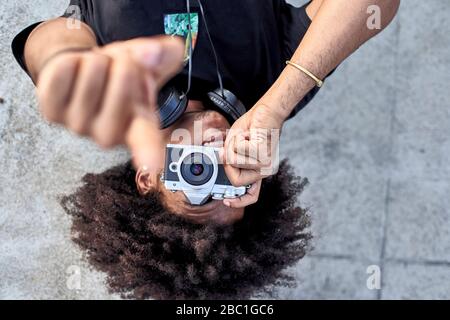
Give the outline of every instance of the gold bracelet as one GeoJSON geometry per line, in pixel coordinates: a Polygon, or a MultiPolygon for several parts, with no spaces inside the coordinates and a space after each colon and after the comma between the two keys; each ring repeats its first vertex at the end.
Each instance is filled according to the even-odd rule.
{"type": "Polygon", "coordinates": [[[301,66],[300,65],[288,60],[287,62],[286,60],[286,65],[290,65],[295,68],[303,72],[304,73],[316,82],[316,86],[320,88],[323,86],[324,82],[325,81],[321,80],[312,73],[305,68],[301,66]]]}

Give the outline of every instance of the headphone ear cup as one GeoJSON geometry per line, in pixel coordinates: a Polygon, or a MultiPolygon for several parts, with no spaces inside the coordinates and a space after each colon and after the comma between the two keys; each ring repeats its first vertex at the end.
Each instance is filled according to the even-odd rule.
{"type": "Polygon", "coordinates": [[[188,104],[188,100],[186,95],[179,92],[176,88],[172,87],[164,87],[160,92],[158,97],[159,113],[160,120],[162,129],[166,129],[175,123],[184,113],[186,109],[188,104]]]}
{"type": "Polygon", "coordinates": [[[232,124],[245,114],[247,111],[245,107],[241,101],[231,92],[229,90],[223,89],[223,97],[222,94],[222,89],[219,88],[214,91],[208,93],[208,99],[212,102],[213,106],[217,108],[219,112],[220,112],[226,117],[228,121],[232,124]]]}

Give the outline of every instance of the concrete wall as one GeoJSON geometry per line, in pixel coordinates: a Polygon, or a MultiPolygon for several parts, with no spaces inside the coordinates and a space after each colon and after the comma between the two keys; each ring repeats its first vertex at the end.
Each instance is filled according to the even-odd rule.
{"type": "MultiPolygon", "coordinates": [[[[403,0],[399,15],[387,30],[348,59],[330,79],[315,101],[287,126],[281,147],[283,156],[289,157],[300,175],[308,177],[312,181],[301,201],[312,208],[315,250],[290,271],[299,280],[296,289],[274,288],[281,298],[450,298],[450,100],[448,96],[450,79],[450,24],[448,20],[450,2],[445,0],[403,0]],[[369,291],[366,285],[367,269],[371,264],[382,268],[382,290],[369,291]]],[[[11,39],[20,30],[30,23],[62,14],[67,2],[46,0],[26,1],[13,0],[2,4],[0,11],[0,96],[4,101],[0,106],[0,298],[54,298],[63,299],[118,298],[108,294],[103,282],[105,276],[91,269],[83,260],[81,251],[70,241],[70,221],[58,204],[57,196],[75,189],[85,172],[98,172],[129,157],[125,150],[102,152],[96,146],[42,120],[38,113],[31,83],[14,61],[10,51],[11,39]],[[70,291],[66,285],[68,268],[73,265],[80,266],[82,274],[82,290],[70,291]]]]}

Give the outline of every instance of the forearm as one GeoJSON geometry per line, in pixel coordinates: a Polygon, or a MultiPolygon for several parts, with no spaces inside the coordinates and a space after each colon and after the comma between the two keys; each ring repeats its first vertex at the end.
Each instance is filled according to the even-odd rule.
{"type": "MultiPolygon", "coordinates": [[[[293,56],[291,60],[301,65],[321,79],[325,77],[344,60],[360,47],[364,43],[383,29],[391,22],[397,11],[399,4],[399,0],[324,0],[304,38],[293,56]],[[381,12],[381,29],[369,29],[366,24],[369,17],[367,10],[370,5],[377,5],[381,12]]],[[[285,119],[289,116],[294,108],[316,84],[313,80],[302,72],[288,65],[278,79],[270,89],[262,98],[259,103],[264,104],[274,109],[277,115],[285,119]]]]}
{"type": "Polygon", "coordinates": [[[81,23],[79,29],[72,29],[67,27],[67,19],[63,18],[60,18],[41,23],[30,35],[26,43],[24,53],[27,68],[34,82],[36,82],[41,69],[47,60],[58,52],[72,48],[91,48],[97,45],[95,36],[91,29],[86,24],[81,23]]]}

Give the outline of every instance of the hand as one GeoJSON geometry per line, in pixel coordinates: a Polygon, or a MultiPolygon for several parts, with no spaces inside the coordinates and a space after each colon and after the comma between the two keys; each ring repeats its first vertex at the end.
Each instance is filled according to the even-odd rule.
{"type": "Polygon", "coordinates": [[[259,181],[253,184],[252,184],[251,188],[247,190],[247,192],[244,196],[234,199],[226,199],[223,201],[225,206],[227,206],[233,208],[244,208],[251,205],[256,203],[258,201],[260,192],[261,190],[262,180],[259,180],[259,181]]]}
{"type": "Polygon", "coordinates": [[[231,182],[235,186],[246,186],[276,173],[278,169],[278,148],[279,140],[284,119],[269,107],[263,104],[258,104],[236,122],[232,127],[225,142],[224,151],[224,165],[226,173],[231,182]]]}
{"type": "Polygon", "coordinates": [[[161,149],[155,152],[156,148],[161,148],[160,129],[159,119],[156,112],[157,96],[159,89],[182,68],[184,48],[181,40],[169,37],[155,37],[153,38],[143,38],[110,44],[104,47],[82,52],[63,52],[50,59],[39,73],[38,77],[37,90],[41,111],[48,120],[65,126],[77,134],[90,137],[102,147],[108,148],[122,144],[126,144],[133,154],[136,166],[158,163],[156,157],[162,156],[161,149]]]}

